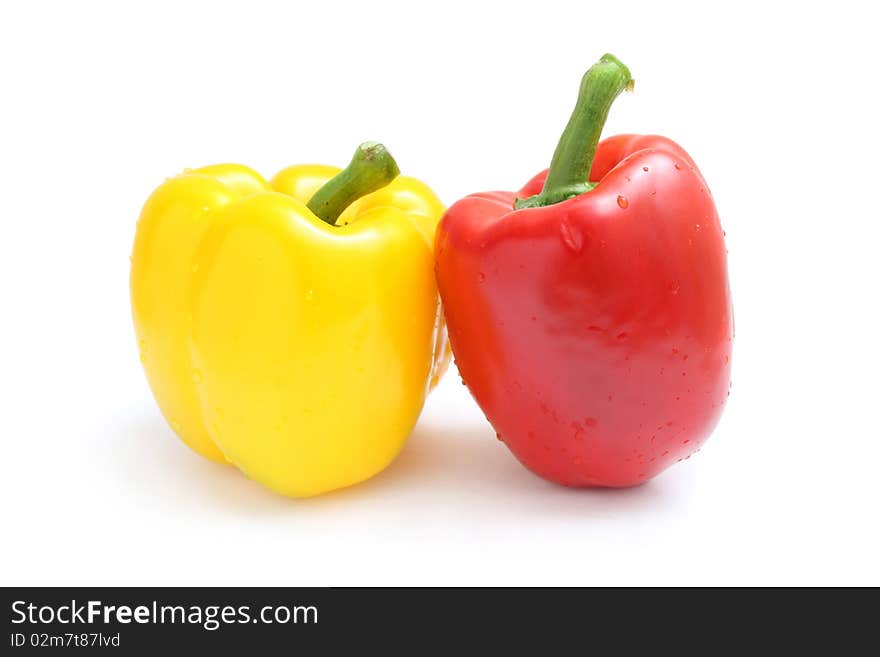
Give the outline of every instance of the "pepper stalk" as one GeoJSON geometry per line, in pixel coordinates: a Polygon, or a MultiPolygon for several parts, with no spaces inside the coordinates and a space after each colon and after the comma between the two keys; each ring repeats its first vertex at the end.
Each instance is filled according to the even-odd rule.
{"type": "Polygon", "coordinates": [[[540,193],[525,199],[516,199],[515,208],[520,209],[552,205],[592,190],[597,185],[588,181],[599,140],[613,101],[625,90],[632,90],[634,85],[629,69],[613,55],[606,54],[583,75],[576,105],[556,147],[544,185],[540,193]]]}
{"type": "Polygon", "coordinates": [[[330,225],[334,225],[346,208],[358,199],[391,183],[400,173],[397,163],[383,144],[376,142],[364,142],[358,146],[352,159],[348,166],[318,189],[308,201],[307,206],[315,215],[330,225]]]}

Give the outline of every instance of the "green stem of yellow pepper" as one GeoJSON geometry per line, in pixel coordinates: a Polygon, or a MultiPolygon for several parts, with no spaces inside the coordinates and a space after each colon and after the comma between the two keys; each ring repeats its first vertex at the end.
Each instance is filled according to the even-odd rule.
{"type": "Polygon", "coordinates": [[[383,144],[376,142],[363,142],[357,149],[349,165],[342,171],[322,186],[310,199],[307,206],[315,215],[330,225],[335,225],[338,218],[347,207],[356,200],[389,184],[399,175],[400,171],[395,161],[383,144]]]}

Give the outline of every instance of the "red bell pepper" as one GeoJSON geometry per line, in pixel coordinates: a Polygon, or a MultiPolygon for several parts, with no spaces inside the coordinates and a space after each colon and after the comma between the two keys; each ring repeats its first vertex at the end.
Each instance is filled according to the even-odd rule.
{"type": "Polygon", "coordinates": [[[549,170],[533,178],[517,195],[507,192],[478,193],[460,200],[447,211],[437,231],[436,271],[451,343],[460,374],[497,433],[526,468],[563,485],[624,487],[642,483],[697,450],[717,423],[729,392],[733,322],[723,233],[708,186],[688,154],[671,140],[658,136],[620,135],[598,142],[612,101],[633,82],[626,66],[607,54],[583,76],[578,103],[556,150],[549,170]]]}

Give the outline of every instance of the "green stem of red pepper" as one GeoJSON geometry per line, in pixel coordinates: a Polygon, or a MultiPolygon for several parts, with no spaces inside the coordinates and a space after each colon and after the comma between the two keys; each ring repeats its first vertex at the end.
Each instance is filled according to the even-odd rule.
{"type": "Polygon", "coordinates": [[[552,205],[589,191],[595,187],[595,183],[589,183],[589,176],[598,143],[612,103],[623,90],[632,90],[634,82],[627,67],[611,54],[606,54],[588,70],[582,78],[578,99],[573,113],[557,145],[542,191],[538,194],[526,199],[517,199],[514,206],[518,209],[552,205]]]}
{"type": "Polygon", "coordinates": [[[350,163],[346,168],[323,185],[308,201],[307,206],[315,215],[330,225],[336,225],[337,220],[344,210],[356,200],[387,185],[395,179],[400,173],[398,166],[383,144],[375,142],[363,142],[357,149],[350,163]]]}

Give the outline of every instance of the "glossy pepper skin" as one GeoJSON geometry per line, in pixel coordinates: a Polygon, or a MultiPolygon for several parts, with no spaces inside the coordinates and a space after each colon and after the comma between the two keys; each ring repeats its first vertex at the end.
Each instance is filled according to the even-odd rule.
{"type": "Polygon", "coordinates": [[[341,170],[329,166],[303,165],[284,169],[268,183],[248,167],[231,164],[192,170],[166,181],[149,197],[138,223],[131,265],[132,310],[143,365],[152,391],[167,421],[187,445],[210,460],[233,463],[251,478],[286,496],[307,497],[356,483],[384,469],[401,450],[420,413],[429,385],[436,382],[448,360],[433,269],[432,248],[435,228],[444,207],[426,184],[404,176],[350,204],[333,226],[320,219],[304,204],[341,170]]]}
{"type": "Polygon", "coordinates": [[[454,356],[462,378],[499,436],[524,465],[544,478],[569,486],[625,487],[642,483],[696,451],[717,423],[728,394],[733,325],[723,234],[709,188],[689,156],[676,143],[659,136],[620,135],[598,143],[589,179],[596,184],[592,190],[544,207],[514,209],[515,199],[540,193],[547,171],[533,178],[518,194],[503,192],[475,194],[458,201],[446,213],[437,232],[436,272],[454,356]]]}

